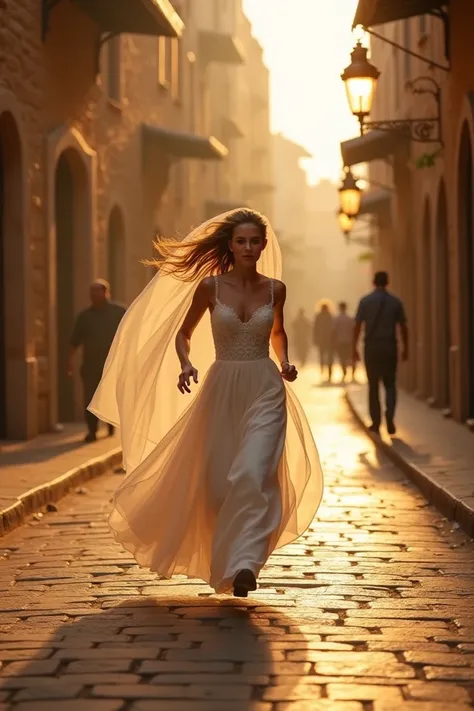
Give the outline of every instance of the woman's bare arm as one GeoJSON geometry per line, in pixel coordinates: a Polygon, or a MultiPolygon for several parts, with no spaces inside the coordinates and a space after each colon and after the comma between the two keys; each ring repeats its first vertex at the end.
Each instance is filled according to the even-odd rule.
{"type": "Polygon", "coordinates": [[[176,336],[175,344],[176,350],[181,366],[182,371],[179,377],[178,388],[182,393],[186,392],[190,392],[190,383],[192,378],[196,384],[198,381],[198,374],[196,369],[192,365],[190,358],[191,336],[211,303],[211,296],[212,278],[205,278],[198,286],[196,290],[190,307],[181,327],[176,336]]]}
{"type": "Polygon", "coordinates": [[[288,339],[284,324],[284,307],[286,300],[286,285],[282,282],[275,282],[274,321],[271,336],[271,342],[274,350],[281,364],[282,370],[282,376],[287,380],[292,381],[296,379],[297,375],[296,368],[289,363],[288,348],[288,339]]]}

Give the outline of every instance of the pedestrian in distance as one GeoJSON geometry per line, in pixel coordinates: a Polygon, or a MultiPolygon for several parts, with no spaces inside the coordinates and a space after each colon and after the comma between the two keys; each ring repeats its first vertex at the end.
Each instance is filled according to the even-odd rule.
{"type": "Polygon", "coordinates": [[[338,306],[339,311],[338,315],[334,317],[333,328],[333,341],[334,351],[339,361],[343,373],[342,382],[346,382],[347,372],[350,367],[352,378],[354,380],[354,370],[352,358],[352,348],[354,328],[354,319],[347,314],[347,302],[340,302],[338,306]]]}
{"type": "Polygon", "coordinates": [[[388,290],[389,277],[386,271],[378,271],[374,277],[374,290],[361,299],[355,319],[353,346],[353,357],[354,363],[359,360],[358,343],[362,327],[364,327],[364,356],[368,382],[371,423],[370,430],[378,435],[381,423],[381,411],[379,387],[382,381],[385,391],[385,416],[388,435],[396,434],[395,415],[397,396],[396,382],[398,358],[397,330],[402,341],[401,357],[402,361],[408,360],[408,330],[404,307],[402,301],[388,290]]]}
{"type": "Polygon", "coordinates": [[[120,326],[110,352],[100,384],[88,408],[101,419],[120,426],[127,475],[114,497],[110,525],[118,542],[133,555],[139,564],[168,578],[176,574],[201,578],[218,592],[243,597],[256,588],[258,575],[273,550],[297,539],[311,523],[322,497],[322,474],[317,451],[305,414],[288,384],[297,378],[297,369],[290,363],[284,322],[285,286],[281,280],[281,254],[277,239],[267,219],[251,209],[240,208],[216,217],[193,230],[182,242],[161,238],[157,242],[159,272],[131,305],[120,326]],[[177,388],[171,376],[179,360],[181,367],[177,388]]]}
{"type": "MultiPolygon", "coordinates": [[[[81,373],[87,433],[84,442],[96,442],[99,421],[96,415],[87,410],[87,406],[91,399],[100,381],[104,365],[111,345],[120,322],[125,312],[124,306],[110,302],[110,285],[105,279],[97,279],[90,285],[90,306],[81,312],[76,319],[70,341],[67,370],[69,376],[72,377],[74,370],[74,357],[77,349],[82,346],[82,358],[81,373]]],[[[108,436],[114,435],[114,425],[108,424],[108,436]]]]}
{"type": "Polygon", "coordinates": [[[333,355],[333,318],[327,302],[323,302],[319,311],[315,317],[313,327],[313,342],[317,349],[319,354],[320,372],[323,379],[326,377],[326,381],[330,383],[332,379],[333,355]]]}
{"type": "Polygon", "coordinates": [[[306,365],[311,343],[311,323],[305,313],[304,309],[300,308],[293,322],[293,334],[295,349],[299,364],[302,368],[306,365]]]}

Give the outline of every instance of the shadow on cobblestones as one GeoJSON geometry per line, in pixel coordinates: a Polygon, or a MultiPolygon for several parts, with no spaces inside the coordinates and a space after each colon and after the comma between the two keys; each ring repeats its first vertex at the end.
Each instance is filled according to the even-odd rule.
{"type": "Polygon", "coordinates": [[[304,662],[285,662],[285,650],[290,638],[292,650],[300,650],[303,658],[307,645],[305,636],[299,632],[294,620],[262,601],[242,602],[230,599],[186,595],[143,599],[132,598],[118,603],[108,598],[105,604],[111,607],[106,610],[83,609],[81,618],[58,626],[56,620],[49,626],[45,617],[39,625],[31,618],[21,625],[23,633],[15,637],[20,648],[23,637],[27,647],[35,646],[35,653],[30,650],[28,660],[17,652],[3,670],[0,693],[11,709],[23,708],[22,702],[45,700],[44,708],[56,709],[53,699],[65,711],[81,708],[71,700],[83,699],[84,708],[107,710],[123,707],[97,704],[93,699],[140,702],[139,709],[157,711],[190,708],[209,711],[248,711],[256,707],[270,685],[270,677],[278,673],[284,682],[284,695],[289,694],[306,672],[304,662]]]}
{"type": "Polygon", "coordinates": [[[118,479],[113,473],[91,482],[81,493],[65,496],[56,512],[48,512],[2,538],[0,552],[0,711],[277,711],[472,711],[474,687],[474,543],[438,514],[389,459],[382,458],[372,443],[354,424],[335,387],[312,392],[307,379],[300,386],[320,451],[327,483],[323,503],[311,527],[299,540],[275,552],[261,572],[259,590],[246,600],[214,595],[206,584],[179,576],[165,581],[141,567],[112,540],[106,521],[118,479]]]}

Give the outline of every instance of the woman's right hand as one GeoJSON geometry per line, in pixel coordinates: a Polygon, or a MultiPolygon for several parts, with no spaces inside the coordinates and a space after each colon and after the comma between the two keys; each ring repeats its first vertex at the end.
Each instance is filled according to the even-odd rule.
{"type": "Polygon", "coordinates": [[[190,364],[183,367],[182,371],[179,376],[178,383],[178,388],[182,394],[191,392],[190,388],[191,378],[197,385],[198,381],[198,371],[190,364]]]}

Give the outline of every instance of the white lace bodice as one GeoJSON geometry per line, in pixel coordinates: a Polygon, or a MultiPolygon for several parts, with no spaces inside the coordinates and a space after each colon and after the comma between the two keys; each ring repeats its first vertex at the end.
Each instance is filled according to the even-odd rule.
{"type": "Polygon", "coordinates": [[[211,318],[212,329],[217,360],[239,361],[246,360],[256,360],[269,357],[269,344],[274,316],[274,281],[270,279],[270,301],[255,310],[250,319],[246,322],[241,321],[235,309],[221,302],[218,293],[218,278],[215,276],[215,305],[211,318]]]}

